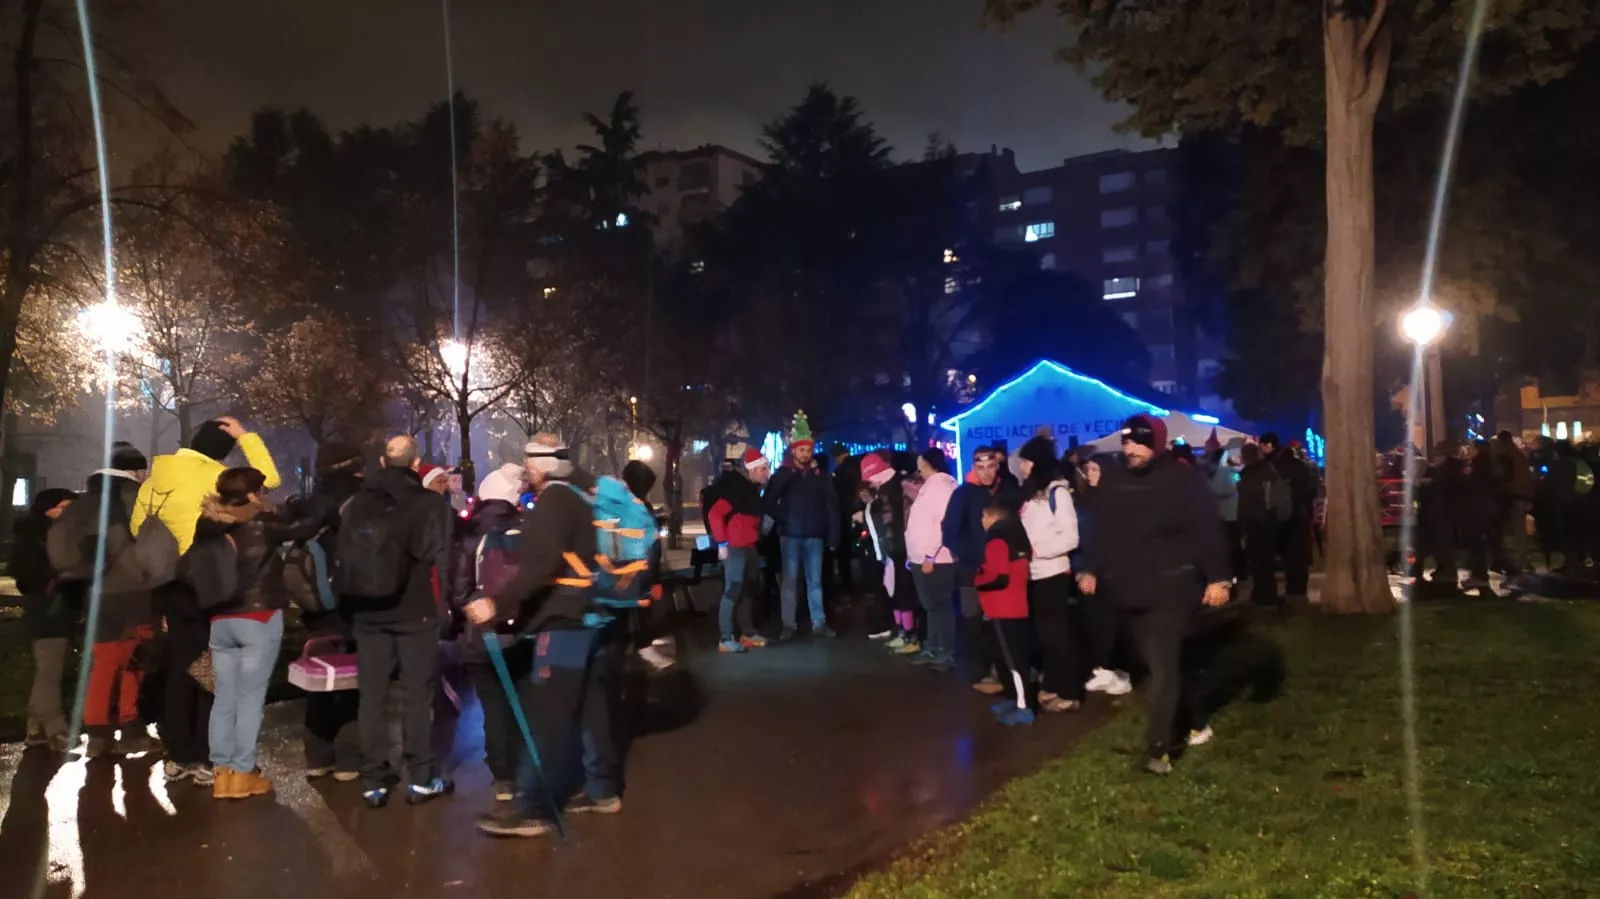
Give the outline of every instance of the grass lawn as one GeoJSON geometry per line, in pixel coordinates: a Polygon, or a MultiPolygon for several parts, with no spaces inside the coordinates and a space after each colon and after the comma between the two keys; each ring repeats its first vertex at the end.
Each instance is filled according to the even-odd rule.
{"type": "Polygon", "coordinates": [[[1131,897],[1600,896],[1600,783],[1593,763],[1600,741],[1600,603],[1495,603],[1416,606],[1418,711],[1428,879],[1425,891],[1411,851],[1400,704],[1396,621],[1303,618],[1259,624],[1219,660],[1214,673],[1223,684],[1245,685],[1215,717],[1216,741],[1187,753],[1169,779],[1134,774],[1128,769],[1142,741],[1142,709],[1137,702],[1036,775],[1012,782],[967,822],[934,835],[852,889],[854,899],[937,897],[1131,897]]]}

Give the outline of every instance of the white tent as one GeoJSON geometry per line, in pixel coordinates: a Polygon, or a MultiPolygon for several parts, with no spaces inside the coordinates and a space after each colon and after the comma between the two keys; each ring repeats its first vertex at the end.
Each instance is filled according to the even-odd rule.
{"type": "MultiPolygon", "coordinates": [[[[1253,440],[1252,435],[1224,426],[1208,416],[1195,417],[1181,412],[1172,411],[1163,416],[1168,429],[1169,440],[1174,442],[1181,441],[1197,447],[1202,447],[1214,432],[1218,441],[1225,445],[1232,439],[1253,440]]],[[[1117,431],[1093,441],[1090,445],[1099,451],[1114,452],[1120,450],[1121,432],[1117,431]]]]}

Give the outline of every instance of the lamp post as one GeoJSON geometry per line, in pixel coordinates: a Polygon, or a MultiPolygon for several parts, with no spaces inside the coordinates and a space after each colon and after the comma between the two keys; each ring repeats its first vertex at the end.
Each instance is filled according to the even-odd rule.
{"type": "Polygon", "coordinates": [[[1437,343],[1452,322],[1452,315],[1423,300],[1402,315],[1400,322],[1401,333],[1414,345],[1417,356],[1414,374],[1422,380],[1424,388],[1416,391],[1425,425],[1423,453],[1431,452],[1431,444],[1445,436],[1442,372],[1437,343]]]}

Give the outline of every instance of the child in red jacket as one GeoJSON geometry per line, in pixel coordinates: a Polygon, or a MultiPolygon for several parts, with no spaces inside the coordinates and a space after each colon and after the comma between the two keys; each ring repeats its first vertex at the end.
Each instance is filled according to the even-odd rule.
{"type": "Polygon", "coordinates": [[[984,616],[994,627],[1001,658],[1009,670],[1009,678],[1004,684],[1007,700],[992,707],[1000,722],[1008,726],[1034,723],[1034,714],[1029,707],[1026,675],[1032,652],[1028,597],[1030,547],[1023,527],[1003,501],[995,500],[983,510],[982,521],[986,534],[984,561],[974,579],[984,616]]]}

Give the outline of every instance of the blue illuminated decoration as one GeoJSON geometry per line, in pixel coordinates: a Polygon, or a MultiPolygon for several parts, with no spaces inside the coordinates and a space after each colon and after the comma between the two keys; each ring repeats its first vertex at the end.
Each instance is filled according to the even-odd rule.
{"type": "Polygon", "coordinates": [[[1193,413],[1188,416],[1192,421],[1203,424],[1220,425],[1220,419],[1215,416],[1199,413],[1193,413]]]}
{"type": "Polygon", "coordinates": [[[783,457],[786,445],[781,434],[777,432],[768,432],[765,436],[762,443],[762,454],[776,466],[783,457]]]}
{"type": "Polygon", "coordinates": [[[1308,455],[1315,464],[1320,467],[1325,464],[1325,439],[1308,427],[1305,431],[1305,445],[1308,455]]]}

